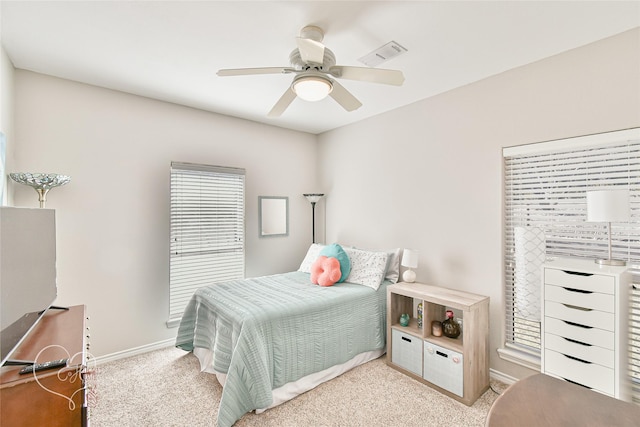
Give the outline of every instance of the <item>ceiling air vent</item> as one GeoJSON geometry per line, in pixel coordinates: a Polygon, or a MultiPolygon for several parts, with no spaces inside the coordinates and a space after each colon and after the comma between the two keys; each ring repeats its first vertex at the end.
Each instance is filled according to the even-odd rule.
{"type": "Polygon", "coordinates": [[[368,54],[358,59],[358,61],[370,67],[375,67],[385,62],[406,52],[408,50],[402,46],[394,41],[388,43],[368,54]]]}

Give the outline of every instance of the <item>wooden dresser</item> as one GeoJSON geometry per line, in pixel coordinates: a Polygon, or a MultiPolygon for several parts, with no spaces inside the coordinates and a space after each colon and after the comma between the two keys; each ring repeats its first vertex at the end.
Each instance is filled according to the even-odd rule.
{"type": "Polygon", "coordinates": [[[12,355],[10,359],[43,362],[65,358],[69,358],[68,367],[41,371],[36,374],[18,374],[23,366],[5,366],[0,369],[0,423],[3,427],[36,426],[84,426],[88,425],[86,389],[84,376],[86,365],[86,345],[85,306],[79,305],[66,310],[51,309],[47,312],[21,345],[12,355]]]}

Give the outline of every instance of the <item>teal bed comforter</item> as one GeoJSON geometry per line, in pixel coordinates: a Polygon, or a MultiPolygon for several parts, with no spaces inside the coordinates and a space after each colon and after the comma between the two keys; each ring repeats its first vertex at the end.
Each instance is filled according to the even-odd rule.
{"type": "Polygon", "coordinates": [[[248,411],[269,407],[272,402],[272,390],[307,375],[347,361],[362,352],[384,348],[386,339],[386,281],[376,290],[365,286],[344,282],[327,288],[311,284],[308,272],[291,272],[284,274],[219,283],[198,289],[187,306],[178,331],[176,346],[187,351],[200,347],[213,350],[213,368],[218,372],[227,374],[218,412],[218,426],[224,427],[232,425],[248,411]]]}

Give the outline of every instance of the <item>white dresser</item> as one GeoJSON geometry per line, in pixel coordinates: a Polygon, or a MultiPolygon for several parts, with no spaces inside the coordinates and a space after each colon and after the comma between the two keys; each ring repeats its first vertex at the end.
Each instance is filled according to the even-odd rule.
{"type": "Polygon", "coordinates": [[[569,259],[560,258],[543,264],[542,302],[543,306],[541,366],[542,372],[575,383],[616,398],[629,400],[629,393],[625,379],[627,372],[627,346],[628,300],[630,277],[626,267],[600,266],[591,260],[569,259]]]}

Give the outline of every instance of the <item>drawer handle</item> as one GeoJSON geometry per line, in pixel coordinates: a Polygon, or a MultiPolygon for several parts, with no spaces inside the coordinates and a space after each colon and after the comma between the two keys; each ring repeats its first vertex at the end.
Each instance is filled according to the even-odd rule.
{"type": "Polygon", "coordinates": [[[583,311],[592,311],[593,309],[586,308],[573,305],[569,304],[563,304],[565,303],[561,304],[568,308],[583,311]]]}
{"type": "Polygon", "coordinates": [[[591,390],[592,388],[577,382],[570,380],[566,378],[562,377],[562,379],[570,383],[586,388],[591,390]]]}
{"type": "Polygon", "coordinates": [[[448,358],[448,355],[442,352],[436,350],[436,354],[443,357],[448,358]]]}
{"type": "Polygon", "coordinates": [[[563,322],[571,326],[580,327],[580,328],[589,329],[593,329],[593,327],[584,325],[569,321],[563,320],[563,322]]]}
{"type": "Polygon", "coordinates": [[[580,289],[564,287],[562,288],[566,290],[566,291],[579,293],[586,294],[591,294],[594,292],[592,291],[584,290],[580,289]]]}
{"type": "Polygon", "coordinates": [[[573,360],[584,363],[585,364],[591,364],[593,363],[576,357],[574,356],[566,355],[568,354],[562,354],[566,357],[573,360]]]}
{"type": "Polygon", "coordinates": [[[565,273],[573,275],[584,276],[593,276],[593,274],[592,273],[578,272],[577,271],[561,270],[565,273]]]}
{"type": "Polygon", "coordinates": [[[403,336],[402,339],[402,340],[406,341],[410,343],[412,342],[412,340],[408,338],[403,336]]]}
{"type": "Polygon", "coordinates": [[[586,343],[576,340],[564,337],[561,337],[568,341],[572,343],[573,343],[585,346],[593,346],[590,344],[586,343]]]}

